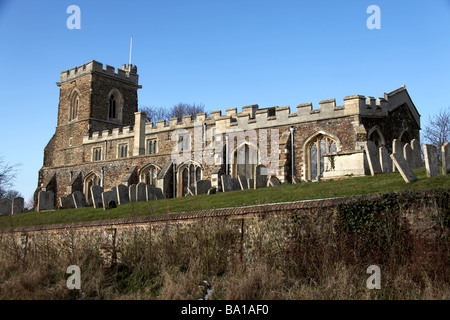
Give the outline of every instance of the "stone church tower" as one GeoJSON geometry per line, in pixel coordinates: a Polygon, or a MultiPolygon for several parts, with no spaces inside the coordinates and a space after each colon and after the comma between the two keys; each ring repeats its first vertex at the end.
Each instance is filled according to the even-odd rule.
{"type": "Polygon", "coordinates": [[[104,70],[101,63],[93,60],[83,65],[61,73],[61,81],[57,83],[60,88],[57,125],[55,133],[46,147],[44,153],[44,167],[50,167],[79,164],[84,158],[82,144],[83,136],[96,131],[110,130],[114,128],[134,125],[134,114],[138,108],[137,89],[142,88],[138,84],[137,68],[132,65],[130,69],[125,65],[115,73],[115,68],[107,65],[104,70]]]}

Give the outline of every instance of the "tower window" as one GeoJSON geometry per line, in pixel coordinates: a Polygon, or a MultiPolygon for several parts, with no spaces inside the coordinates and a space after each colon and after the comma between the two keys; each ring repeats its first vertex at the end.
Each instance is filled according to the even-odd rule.
{"type": "Polygon", "coordinates": [[[157,140],[155,139],[148,139],[146,145],[146,154],[156,154],[157,152],[157,140]]]}
{"type": "Polygon", "coordinates": [[[70,101],[69,114],[69,121],[71,121],[77,119],[78,115],[79,106],[80,102],[80,98],[78,92],[76,91],[74,91],[72,95],[72,97],[70,101]]]}
{"type": "Polygon", "coordinates": [[[109,99],[109,118],[111,119],[115,119],[117,118],[116,107],[116,100],[114,95],[111,95],[109,99]]]}

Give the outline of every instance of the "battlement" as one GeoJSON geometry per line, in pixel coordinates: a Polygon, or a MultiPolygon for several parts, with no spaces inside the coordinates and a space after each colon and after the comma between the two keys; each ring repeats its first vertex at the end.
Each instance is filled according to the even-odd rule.
{"type": "MultiPolygon", "coordinates": [[[[237,108],[227,108],[225,114],[220,110],[210,112],[210,117],[206,117],[206,113],[198,113],[195,118],[191,115],[184,116],[180,122],[178,118],[173,118],[166,120],[160,120],[155,123],[145,123],[145,134],[149,135],[171,130],[192,128],[199,121],[203,124],[212,125],[221,130],[229,128],[238,128],[244,130],[286,125],[294,125],[298,123],[323,120],[355,115],[370,116],[387,116],[389,111],[396,106],[390,106],[388,100],[390,96],[384,95],[384,97],[376,98],[370,96],[356,95],[344,96],[343,105],[336,105],[336,99],[328,99],[319,101],[319,108],[314,110],[312,102],[297,104],[295,112],[291,113],[291,106],[260,108],[257,104],[253,105],[243,106],[240,113],[237,108]]],[[[124,137],[133,136],[133,129],[128,129],[124,127],[122,132],[116,131],[119,129],[114,129],[112,133],[105,132],[93,133],[91,137],[84,137],[83,143],[91,143],[96,140],[100,141],[124,137]]]]}
{"type": "Polygon", "coordinates": [[[136,66],[131,65],[129,69],[124,63],[120,69],[112,66],[108,65],[103,66],[103,64],[94,60],[89,62],[80,66],[69,69],[60,73],[61,83],[72,80],[85,75],[95,73],[100,74],[118,79],[125,81],[130,82],[136,85],[138,84],[138,77],[137,70],[136,66]]]}
{"type": "Polygon", "coordinates": [[[106,130],[94,132],[90,135],[87,135],[83,136],[83,144],[87,144],[94,143],[103,142],[106,140],[110,141],[111,140],[126,138],[129,138],[134,136],[134,127],[132,126],[128,126],[124,127],[118,127],[111,130],[106,130]]]}

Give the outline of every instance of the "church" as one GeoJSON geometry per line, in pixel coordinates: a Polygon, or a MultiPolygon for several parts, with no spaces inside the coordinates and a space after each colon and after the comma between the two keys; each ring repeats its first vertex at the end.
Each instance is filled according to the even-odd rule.
{"type": "Polygon", "coordinates": [[[138,91],[141,87],[136,65],[124,65],[119,69],[93,60],[80,66],[61,72],[57,85],[60,89],[56,130],[44,150],[44,161],[38,177],[38,185],[34,195],[35,207],[38,207],[39,193],[43,191],[53,194],[50,201],[53,208],[75,206],[64,204],[64,200],[76,193],[84,195],[86,205],[100,205],[94,198],[93,188],[105,192],[120,186],[130,188],[128,200],[136,199],[133,187],[144,184],[155,189],[162,198],[182,197],[195,194],[261,187],[274,183],[300,183],[370,174],[364,144],[370,140],[379,148],[385,147],[391,154],[394,140],[402,145],[420,140],[420,116],[404,85],[379,97],[356,95],[346,96],[338,106],[335,99],[322,100],[315,109],[311,103],[302,103],[293,108],[286,106],[260,107],[256,104],[213,112],[162,120],[156,123],[146,122],[145,113],[138,111],[138,91]]]}

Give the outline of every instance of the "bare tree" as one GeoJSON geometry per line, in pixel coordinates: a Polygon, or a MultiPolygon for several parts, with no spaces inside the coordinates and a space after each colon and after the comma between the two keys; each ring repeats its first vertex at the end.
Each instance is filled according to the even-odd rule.
{"type": "Polygon", "coordinates": [[[6,197],[10,198],[17,191],[11,190],[10,189],[12,186],[12,182],[15,177],[16,173],[16,169],[20,165],[18,164],[13,165],[5,163],[2,157],[0,157],[0,198],[4,198],[6,197]]]}
{"type": "Polygon", "coordinates": [[[445,107],[447,108],[442,109],[435,115],[429,117],[427,126],[425,128],[422,133],[422,141],[427,144],[431,144],[437,147],[438,150],[439,160],[441,156],[440,151],[441,146],[447,142],[450,142],[450,107],[445,107]]]}
{"type": "Polygon", "coordinates": [[[146,121],[155,124],[159,120],[174,118],[178,118],[178,121],[182,121],[183,116],[192,115],[192,118],[195,119],[197,114],[205,112],[205,106],[202,104],[195,104],[182,103],[180,102],[169,109],[162,107],[155,107],[151,106],[147,107],[141,107],[141,111],[144,111],[146,114],[146,121]]]}

